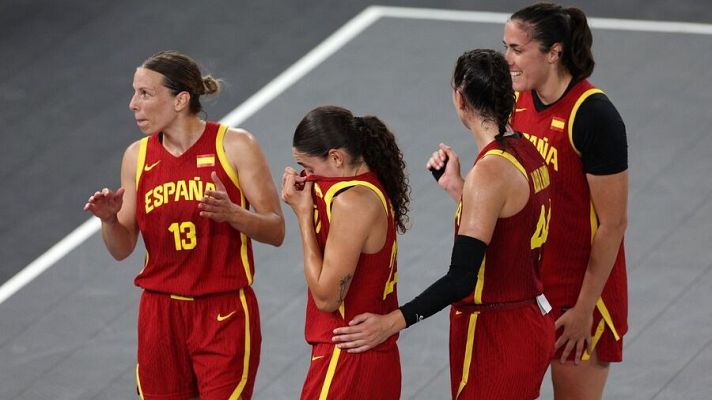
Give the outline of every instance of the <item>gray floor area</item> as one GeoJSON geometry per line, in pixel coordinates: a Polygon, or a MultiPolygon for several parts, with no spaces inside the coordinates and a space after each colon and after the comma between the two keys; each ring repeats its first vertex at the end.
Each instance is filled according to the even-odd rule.
{"type": "MultiPolygon", "coordinates": [[[[712,36],[704,35],[596,30],[594,41],[598,66],[592,80],[606,90],[623,115],[629,131],[631,183],[630,194],[630,226],[627,236],[630,284],[630,331],[626,338],[625,363],[613,366],[606,397],[614,399],[703,399],[712,396],[709,372],[712,368],[712,250],[708,247],[712,236],[712,163],[708,154],[712,139],[704,127],[712,125],[709,58],[712,36]]],[[[291,159],[290,142],[293,129],[303,114],[315,105],[333,103],[382,117],[396,133],[409,165],[413,197],[411,230],[400,239],[399,298],[406,301],[442,273],[448,261],[454,205],[421,168],[431,150],[441,141],[452,144],[466,160],[477,151],[450,107],[449,77],[454,60],[465,48],[501,46],[501,25],[386,18],[378,21],[338,52],[242,124],[262,142],[275,177],[291,159]]],[[[140,252],[120,264],[110,259],[96,234],[0,306],[0,399],[112,399],[133,397],[136,302],[140,293],[130,284],[141,262],[140,252]]],[[[171,45],[169,40],[157,38],[147,43],[137,40],[146,34],[126,27],[105,35],[121,34],[141,44],[135,49],[120,48],[106,55],[101,40],[81,42],[78,38],[87,26],[108,26],[111,20],[102,7],[121,9],[117,4],[95,2],[93,11],[100,17],[77,25],[77,35],[37,43],[35,52],[49,54],[49,62],[73,64],[58,48],[69,45],[85,60],[93,55],[97,59],[90,72],[75,68],[26,93],[19,89],[21,80],[33,77],[33,70],[19,68],[34,55],[29,50],[3,66],[2,96],[11,106],[2,120],[23,128],[24,140],[5,145],[7,132],[2,133],[2,155],[16,161],[3,165],[3,176],[25,182],[41,181],[55,169],[69,169],[70,184],[55,198],[50,186],[21,202],[28,210],[42,210],[44,204],[75,202],[74,211],[93,188],[117,181],[118,159],[126,144],[137,134],[124,110],[127,98],[98,98],[103,90],[123,92],[133,67],[153,48],[171,45]],[[17,104],[7,100],[53,96],[61,89],[69,91],[73,102],[46,111],[30,123],[17,104]],[[55,148],[57,140],[40,140],[44,135],[97,135],[81,147],[55,148]],[[94,93],[79,101],[74,97],[82,88],[58,84],[80,76],[94,83],[94,93]],[[57,153],[66,158],[93,153],[86,165],[61,161],[55,166],[40,162],[45,157],[56,160],[57,153]],[[17,177],[8,175],[10,168],[21,168],[24,158],[30,160],[17,177]],[[103,103],[102,109],[84,116],[91,102],[103,103]],[[94,126],[97,118],[118,136],[94,126]],[[59,125],[46,131],[40,127],[50,126],[54,115],[59,125]],[[67,133],[70,126],[78,127],[79,133],[67,133]]],[[[264,341],[255,399],[296,399],[308,364],[308,349],[302,338],[305,291],[296,225],[286,208],[288,237],[279,250],[256,244],[256,289],[260,303],[264,341]]],[[[439,399],[448,397],[447,316],[443,313],[402,334],[403,399],[439,399]]],[[[12,263],[15,252],[38,255],[42,252],[25,246],[39,221],[67,227],[65,233],[87,218],[82,213],[46,215],[39,211],[25,223],[26,214],[3,215],[3,262],[12,263]]],[[[225,49],[225,43],[199,43],[187,50],[218,73],[241,61],[239,55],[225,49]]],[[[219,118],[266,82],[235,80],[222,98],[208,109],[219,118]]],[[[307,51],[326,36],[311,35],[295,41],[307,51]]],[[[26,30],[52,27],[53,20],[33,22],[26,30]]],[[[231,15],[227,11],[215,23],[227,29],[231,15]]],[[[282,70],[265,64],[270,79],[282,70]]],[[[639,15],[622,14],[626,17],[650,18],[648,8],[639,15]]],[[[541,398],[552,398],[547,384],[541,398]]],[[[151,26],[150,12],[140,22],[151,26]]],[[[340,26],[331,20],[329,33],[340,26]]],[[[13,201],[6,194],[2,206],[13,201]]],[[[316,7],[305,10],[320,15],[316,7]]],[[[294,32],[309,31],[301,25],[294,32]]],[[[659,19],[673,19],[673,13],[659,19]]]]}

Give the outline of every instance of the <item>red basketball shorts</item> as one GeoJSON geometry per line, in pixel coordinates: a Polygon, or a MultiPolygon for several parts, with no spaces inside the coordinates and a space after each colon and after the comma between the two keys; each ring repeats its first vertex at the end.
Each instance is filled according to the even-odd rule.
{"type": "Polygon", "coordinates": [[[348,353],[337,348],[332,344],[317,344],[312,347],[311,362],[303,388],[301,396],[301,400],[318,400],[322,399],[345,400],[395,400],[400,399],[401,387],[401,374],[399,353],[396,345],[384,351],[369,351],[357,354],[348,353]]]}
{"type": "Polygon", "coordinates": [[[205,296],[194,299],[144,291],[139,306],[137,385],[142,399],[180,400],[198,397],[202,399],[250,399],[259,362],[261,339],[258,306],[254,293],[249,286],[232,293],[205,296]]]}
{"type": "Polygon", "coordinates": [[[537,305],[532,303],[515,308],[480,311],[468,311],[452,307],[450,315],[450,366],[452,399],[484,399],[513,400],[534,399],[538,397],[541,384],[554,348],[554,328],[553,319],[548,315],[542,315],[537,305]]]}

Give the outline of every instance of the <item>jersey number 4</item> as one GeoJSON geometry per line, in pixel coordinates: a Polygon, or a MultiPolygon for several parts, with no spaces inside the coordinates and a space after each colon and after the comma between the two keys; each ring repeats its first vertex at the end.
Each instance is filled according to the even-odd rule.
{"type": "Polygon", "coordinates": [[[196,247],[197,244],[196,229],[195,225],[189,221],[178,223],[177,222],[173,223],[169,226],[168,230],[173,233],[174,239],[175,249],[179,251],[182,250],[190,250],[196,247]]]}
{"type": "Polygon", "coordinates": [[[532,250],[542,247],[546,241],[548,236],[549,224],[551,212],[551,206],[547,212],[546,206],[542,204],[541,208],[541,212],[539,217],[534,235],[531,238],[530,244],[532,250]]]}

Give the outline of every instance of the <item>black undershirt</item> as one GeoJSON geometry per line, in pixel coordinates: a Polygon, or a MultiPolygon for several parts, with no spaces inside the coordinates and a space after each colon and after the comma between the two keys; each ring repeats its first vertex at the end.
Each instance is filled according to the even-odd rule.
{"type": "MultiPolygon", "coordinates": [[[[619,113],[604,93],[598,93],[590,96],[582,103],[575,117],[573,128],[573,142],[581,154],[581,158],[585,172],[594,175],[611,175],[627,170],[628,166],[627,142],[625,125],[619,113]]],[[[534,90],[532,92],[533,102],[537,112],[541,112],[557,102],[545,106],[534,90]]],[[[575,82],[571,82],[562,97],[572,88],[575,82]]]]}

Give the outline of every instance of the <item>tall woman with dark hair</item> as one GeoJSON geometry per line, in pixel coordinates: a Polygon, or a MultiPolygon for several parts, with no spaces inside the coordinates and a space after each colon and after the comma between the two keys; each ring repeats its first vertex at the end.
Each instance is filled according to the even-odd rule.
{"type": "Polygon", "coordinates": [[[551,302],[558,332],[557,352],[551,364],[556,399],[601,399],[610,363],[622,361],[623,337],[627,330],[627,283],[623,239],[627,224],[627,205],[628,183],[626,130],[621,117],[606,95],[587,80],[593,71],[592,36],[584,12],[575,8],[564,8],[551,4],[537,4],[515,12],[506,24],[503,39],[514,87],[519,95],[512,121],[513,128],[526,134],[529,140],[537,146],[548,164],[552,182],[552,201],[554,205],[548,242],[543,256],[542,273],[545,292],[551,302]]]}
{"type": "Polygon", "coordinates": [[[284,237],[284,222],[277,195],[266,160],[258,144],[249,132],[201,119],[201,96],[217,93],[220,83],[210,76],[202,76],[197,64],[188,56],[174,51],[164,51],[151,56],[135,72],[133,82],[134,93],[129,104],[139,128],[147,136],[127,147],[121,167],[121,187],[115,192],[105,188],[90,197],[84,209],[101,219],[103,239],[111,255],[119,261],[133,253],[140,232],[146,248],[145,264],[134,281],[143,291],[139,308],[137,386],[143,399],[188,399],[197,398],[250,399],[259,362],[261,335],[257,302],[251,287],[254,274],[251,239],[279,247],[284,237]]]}
{"type": "Polygon", "coordinates": [[[362,354],[349,354],[334,346],[331,340],[333,329],[346,325],[353,317],[366,311],[385,313],[397,309],[397,231],[405,232],[409,200],[409,191],[403,158],[394,136],[378,118],[372,116],[356,117],[349,111],[340,107],[327,106],[314,109],[305,116],[296,129],[293,140],[293,154],[296,162],[305,169],[301,175],[288,166],[283,174],[282,199],[293,208],[299,225],[304,255],[304,271],[308,289],[305,336],[312,347],[311,363],[301,395],[301,399],[400,399],[401,379],[399,355],[395,335],[379,345],[370,352],[362,354]]]}
{"type": "Polygon", "coordinates": [[[455,217],[455,240],[448,272],[413,300],[387,315],[363,314],[355,317],[348,327],[337,329],[334,341],[350,352],[366,351],[379,342],[452,304],[450,315],[450,361],[451,393],[452,399],[533,399],[539,396],[539,388],[553,351],[554,331],[539,275],[541,251],[547,236],[548,219],[551,211],[548,171],[541,156],[523,136],[509,130],[507,125],[515,100],[507,64],[502,55],[490,50],[472,50],[458,57],[452,80],[454,108],[480,150],[473,166],[464,180],[460,176],[460,166],[456,155],[447,147],[443,147],[451,157],[440,182],[453,182],[446,188],[458,205],[455,217]]]}

